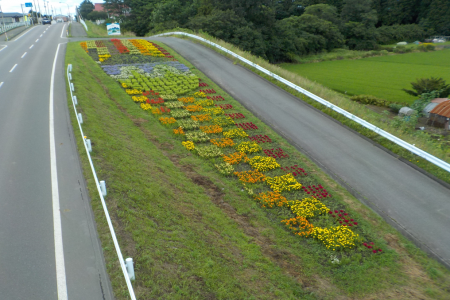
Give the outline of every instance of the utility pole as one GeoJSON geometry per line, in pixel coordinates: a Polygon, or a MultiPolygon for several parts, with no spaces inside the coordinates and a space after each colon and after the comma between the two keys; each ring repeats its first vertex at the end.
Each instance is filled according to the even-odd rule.
{"type": "MultiPolygon", "coordinates": [[[[39,9],[39,15],[41,19],[42,17],[42,12],[41,12],[39,0],[37,0],[38,5],[39,9]]],[[[39,21],[38,22],[39,24],[39,21]]]]}
{"type": "Polygon", "coordinates": [[[28,27],[26,22],[25,21],[25,18],[23,8],[23,4],[21,4],[21,8],[23,17],[23,23],[24,21],[25,23],[26,28],[27,27],[28,27]]]}
{"type": "Polygon", "coordinates": [[[43,1],[44,3],[44,7],[46,15],[47,19],[48,18],[48,14],[47,7],[45,3],[45,0],[43,1]]]}
{"type": "Polygon", "coordinates": [[[33,0],[34,6],[34,10],[33,10],[35,14],[36,25],[37,23],[38,25],[38,19],[36,9],[37,11],[36,3],[35,5],[35,0],[33,0]]]}

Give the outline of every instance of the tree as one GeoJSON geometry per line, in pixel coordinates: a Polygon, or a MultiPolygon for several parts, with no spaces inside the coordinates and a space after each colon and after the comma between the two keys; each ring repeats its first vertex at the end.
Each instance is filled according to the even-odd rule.
{"type": "Polygon", "coordinates": [[[95,7],[93,3],[88,0],[84,0],[80,5],[79,7],[79,11],[82,17],[82,18],[86,19],[88,18],[88,14],[92,12],[93,11],[95,7]]]}
{"type": "Polygon", "coordinates": [[[426,93],[437,92],[437,97],[448,97],[450,93],[450,85],[446,83],[443,78],[436,78],[433,77],[429,78],[424,78],[416,79],[416,81],[411,83],[413,90],[401,89],[411,95],[415,96],[419,96],[426,93]]]}
{"type": "Polygon", "coordinates": [[[437,34],[446,35],[450,35],[450,1],[446,0],[433,0],[430,6],[429,12],[427,18],[430,24],[434,29],[437,34]]]}
{"type": "Polygon", "coordinates": [[[330,22],[339,27],[342,23],[339,18],[337,12],[337,8],[333,6],[325,4],[317,4],[306,7],[305,12],[305,14],[313,15],[319,18],[330,22]]]}
{"type": "Polygon", "coordinates": [[[345,0],[344,5],[342,9],[341,16],[345,23],[343,30],[344,35],[347,40],[347,44],[350,49],[359,50],[366,50],[375,49],[377,46],[377,34],[375,29],[375,25],[377,22],[377,14],[375,9],[372,9],[372,0],[345,0]]]}

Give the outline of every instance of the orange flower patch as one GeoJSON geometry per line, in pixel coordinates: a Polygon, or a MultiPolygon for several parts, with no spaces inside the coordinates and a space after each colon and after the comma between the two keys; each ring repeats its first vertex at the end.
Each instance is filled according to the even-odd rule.
{"type": "Polygon", "coordinates": [[[222,155],[224,162],[231,164],[231,165],[238,164],[242,161],[246,162],[247,160],[248,162],[248,158],[246,154],[241,152],[236,152],[226,156],[228,155],[222,155]]]}
{"type": "Polygon", "coordinates": [[[176,129],[173,129],[173,133],[177,135],[185,135],[184,131],[183,131],[182,127],[180,127],[176,129]]]}
{"type": "Polygon", "coordinates": [[[265,181],[265,175],[257,170],[249,170],[251,171],[234,172],[234,176],[235,174],[239,179],[241,181],[247,183],[254,183],[261,182],[265,181]]]}
{"type": "Polygon", "coordinates": [[[191,103],[195,102],[195,98],[193,97],[181,97],[183,98],[178,98],[178,101],[185,103],[191,103]]]}
{"type": "Polygon", "coordinates": [[[163,124],[165,125],[168,124],[172,124],[176,122],[176,120],[172,117],[162,117],[158,119],[160,120],[159,121],[163,124]]]}
{"type": "Polygon", "coordinates": [[[262,207],[267,208],[273,208],[274,206],[283,207],[281,206],[286,206],[288,203],[287,199],[278,192],[274,192],[270,191],[269,192],[261,193],[255,196],[254,195],[254,199],[260,203],[262,207]]]}
{"type": "Polygon", "coordinates": [[[211,115],[207,114],[202,114],[200,115],[191,115],[191,117],[194,121],[203,122],[210,121],[212,119],[211,115]]]}
{"type": "Polygon", "coordinates": [[[187,105],[189,106],[185,106],[185,109],[191,112],[198,112],[203,110],[203,107],[199,105],[187,105]]]}
{"type": "Polygon", "coordinates": [[[297,216],[297,217],[289,219],[284,220],[280,221],[283,223],[295,234],[303,237],[307,237],[313,233],[313,230],[314,226],[305,218],[301,216],[297,216]]]}
{"type": "Polygon", "coordinates": [[[211,139],[210,142],[217,146],[221,148],[230,147],[234,146],[235,144],[233,140],[229,138],[221,138],[217,139],[211,139]]]}
{"type": "Polygon", "coordinates": [[[199,127],[201,131],[212,134],[217,133],[221,133],[223,131],[222,127],[221,127],[217,125],[210,125],[208,126],[201,126],[199,127]]]}

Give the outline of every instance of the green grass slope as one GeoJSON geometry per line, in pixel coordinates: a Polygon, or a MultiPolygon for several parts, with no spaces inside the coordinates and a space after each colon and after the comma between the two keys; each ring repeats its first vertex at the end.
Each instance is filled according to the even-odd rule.
{"type": "Polygon", "coordinates": [[[413,102],[416,98],[405,93],[402,88],[410,89],[410,82],[414,81],[418,78],[427,77],[441,77],[450,83],[450,50],[441,50],[443,51],[408,53],[408,54],[374,57],[356,60],[344,60],[305,64],[281,64],[280,66],[285,69],[317,82],[336,91],[350,95],[368,94],[394,102],[413,102]]]}
{"type": "MultiPolygon", "coordinates": [[[[331,205],[346,209],[359,220],[364,235],[372,238],[384,251],[379,255],[363,254],[360,246],[356,252],[337,253],[342,263],[334,266],[330,261],[330,255],[335,254],[313,239],[303,239],[290,233],[280,222],[280,217],[287,212],[276,209],[262,209],[242,188],[236,178],[220,176],[211,163],[186,150],[166,126],[162,125],[154,116],[139,108],[118,84],[101,69],[81,48],[78,43],[68,43],[66,63],[73,63],[73,77],[79,104],[76,109],[84,115],[83,131],[93,144],[92,156],[99,178],[106,181],[108,188],[106,200],[124,257],[133,256],[137,278],[133,283],[138,299],[412,299],[443,299],[450,294],[450,272],[424,254],[369,209],[364,206],[274,132],[171,49],[164,47],[219,94],[237,110],[246,116],[246,121],[253,122],[278,145],[290,154],[290,158],[306,169],[308,173],[307,182],[320,182],[333,196],[331,205]]],[[[72,121],[109,274],[111,278],[116,299],[128,299],[126,288],[95,186],[69,99],[72,121]]]]}

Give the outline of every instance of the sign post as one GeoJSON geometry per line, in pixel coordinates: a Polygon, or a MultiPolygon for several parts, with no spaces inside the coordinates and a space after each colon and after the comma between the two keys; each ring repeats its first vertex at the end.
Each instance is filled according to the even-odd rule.
{"type": "Polygon", "coordinates": [[[107,31],[108,35],[120,35],[120,27],[119,23],[107,23],[107,31]]]}

